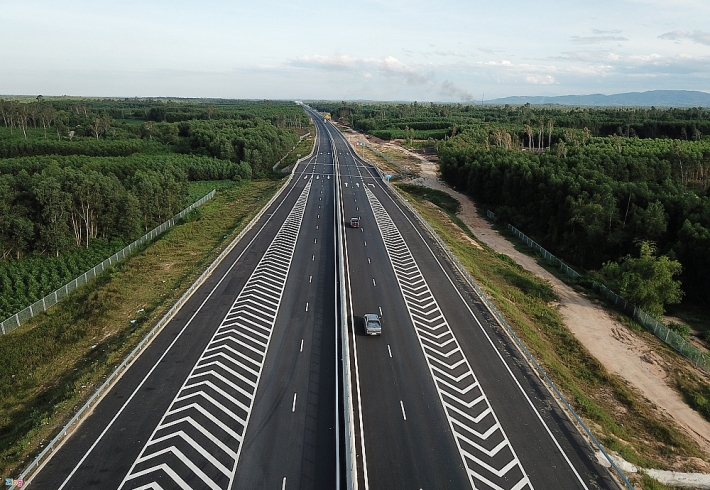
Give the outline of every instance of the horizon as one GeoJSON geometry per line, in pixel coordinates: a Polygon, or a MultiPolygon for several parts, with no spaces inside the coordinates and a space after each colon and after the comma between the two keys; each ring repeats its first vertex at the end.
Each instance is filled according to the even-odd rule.
{"type": "MultiPolygon", "coordinates": [[[[642,95],[661,92],[670,92],[675,94],[696,93],[710,95],[710,91],[694,90],[684,90],[664,89],[662,90],[651,90],[643,92],[630,92],[610,94],[597,93],[589,94],[564,94],[552,96],[520,95],[511,95],[480,101],[473,100],[463,101],[423,100],[411,100],[343,99],[339,98],[331,99],[303,99],[277,98],[268,99],[256,98],[246,98],[171,96],[167,95],[159,96],[132,96],[112,95],[102,96],[65,94],[61,95],[27,94],[0,94],[0,98],[34,99],[40,96],[47,99],[81,99],[136,100],[160,100],[209,101],[216,100],[235,101],[266,101],[302,103],[307,102],[331,102],[340,100],[344,102],[357,103],[418,103],[444,104],[497,105],[495,101],[510,99],[548,99],[575,97],[583,98],[599,96],[608,97],[634,95],[642,95]]],[[[607,106],[596,104],[579,104],[585,106],[594,106],[602,108],[607,106]]],[[[554,103],[549,105],[574,106],[574,104],[554,103]]],[[[521,102],[505,102],[511,105],[525,105],[521,102]]],[[[659,107],[686,107],[685,105],[677,106],[670,104],[659,107]]],[[[548,105],[544,102],[535,102],[530,105],[548,105]]],[[[608,107],[617,107],[620,105],[616,104],[608,107]]],[[[637,107],[645,107],[643,104],[637,107]]]]}

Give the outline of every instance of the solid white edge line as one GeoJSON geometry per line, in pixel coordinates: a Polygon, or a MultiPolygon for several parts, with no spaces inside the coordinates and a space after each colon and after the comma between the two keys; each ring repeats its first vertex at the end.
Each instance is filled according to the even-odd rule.
{"type": "MultiPolygon", "coordinates": [[[[249,410],[248,409],[246,419],[244,422],[244,428],[241,435],[242,439],[239,445],[230,478],[229,487],[232,485],[237,468],[248,426],[259,385],[269,347],[274,325],[276,320],[285,288],[285,283],[288,278],[293,260],[293,254],[291,255],[286,273],[286,280],[284,280],[284,289],[282,289],[278,305],[273,317],[272,332],[270,333],[265,346],[263,363],[258,369],[255,383],[249,410]]],[[[169,405],[161,419],[154,429],[140,453],[138,457],[133,463],[128,472],[119,485],[119,489],[132,478],[129,477],[143,455],[148,446],[148,442],[152,441],[155,434],[162,428],[163,422],[169,415],[170,409],[176,401],[180,394],[185,388],[194,372],[197,368],[197,364],[202,360],[204,355],[207,351],[205,350],[196,361],[192,369],[177,392],[173,400],[169,405]]],[[[294,245],[294,253],[302,227],[302,216],[295,238],[294,245]]],[[[219,329],[224,321],[223,319],[208,343],[207,346],[208,348],[218,334],[219,329]]],[[[264,255],[255,268],[251,273],[249,278],[245,284],[245,287],[251,278],[256,274],[260,264],[264,257],[264,255]]],[[[301,193],[291,209],[286,219],[291,215],[304,191],[305,191],[305,186],[301,193]]],[[[233,307],[245,289],[242,289],[233,302],[232,307],[233,307]]],[[[225,315],[225,319],[229,316],[230,308],[225,315]]],[[[267,248],[267,252],[274,242],[272,241],[267,248]]],[[[311,192],[309,188],[308,194],[311,192]]],[[[304,214],[305,212],[305,205],[304,206],[304,214]]],[[[277,235],[281,230],[280,228],[277,235]]]]}
{"type": "MultiPolygon", "coordinates": [[[[577,478],[580,484],[586,489],[588,488],[575,467],[571,462],[559,443],[552,433],[550,429],[510,368],[486,331],[478,319],[453,282],[453,281],[419,231],[418,227],[414,225],[411,220],[402,210],[400,206],[390,194],[385,187],[383,182],[371,175],[374,181],[378,183],[380,187],[398,209],[405,219],[410,223],[437,263],[439,267],[444,273],[452,286],[485,336],[513,380],[541,423],[568,465],[577,478]]],[[[476,296],[479,296],[474,287],[473,292],[476,296]]],[[[405,199],[398,194],[396,195],[398,199],[405,199]]],[[[418,213],[413,215],[418,216],[418,213]]]]}
{"type": "MultiPolygon", "coordinates": [[[[270,220],[268,218],[225,273],[178,334],[165,351],[111,420],[98,437],[69,474],[58,490],[62,490],[66,484],[109,430],[113,424],[143,385],[158,365],[171,349],[225,278],[264,229],[270,220]]],[[[249,230],[263,217],[265,212],[287,188],[294,181],[282,200],[270,215],[275,214],[295,188],[295,184],[305,172],[305,170],[295,179],[295,171],[276,194],[273,199],[262,208],[263,212],[258,213],[242,231],[249,230]]],[[[234,239],[208,268],[213,267],[213,273],[220,263],[242,239],[245,234],[234,239]]],[[[145,351],[160,332],[156,332],[152,337],[150,342],[143,346],[142,350],[130,363],[125,366],[121,375],[116,378],[114,386],[145,351]]],[[[37,468],[26,482],[31,484],[31,478],[40,472],[53,455],[61,448],[68,438],[65,438],[37,468]]],[[[111,389],[107,389],[100,399],[96,401],[96,407],[111,389]]],[[[176,315],[189,298],[185,298],[180,308],[171,314],[176,315]]],[[[172,320],[166,320],[161,330],[172,320]]],[[[200,287],[196,287],[190,295],[194,294],[200,287]]],[[[203,278],[204,282],[212,273],[203,278]]],[[[78,430],[79,425],[72,430],[78,430]]]]}

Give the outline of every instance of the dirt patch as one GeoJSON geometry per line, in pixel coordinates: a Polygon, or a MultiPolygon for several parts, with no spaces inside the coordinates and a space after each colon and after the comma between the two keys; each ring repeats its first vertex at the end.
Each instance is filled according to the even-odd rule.
{"type": "MultiPolygon", "coordinates": [[[[416,158],[420,166],[419,176],[410,182],[446,192],[462,203],[458,216],[474,234],[476,238],[498,252],[509,256],[525,269],[548,281],[559,298],[558,308],[566,326],[605,367],[608,371],[621,377],[634,387],[666,416],[678,423],[700,446],[706,453],[710,453],[710,423],[685,403],[677,391],[670,386],[669,365],[640,335],[632,331],[613,318],[600,306],[593,303],[539,265],[535,259],[517,250],[511,243],[492,228],[489,222],[480,217],[474,204],[467,196],[453,190],[438,179],[438,165],[419,155],[398,146],[399,151],[406,151],[409,157],[416,158]]],[[[362,135],[352,132],[349,136],[354,139],[363,139],[362,135]]],[[[383,146],[395,146],[390,143],[383,143],[383,146]]]]}

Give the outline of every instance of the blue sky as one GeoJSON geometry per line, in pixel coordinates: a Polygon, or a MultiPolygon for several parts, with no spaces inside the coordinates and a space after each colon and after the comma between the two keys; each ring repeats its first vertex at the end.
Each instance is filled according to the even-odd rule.
{"type": "Polygon", "coordinates": [[[72,1],[0,0],[0,94],[208,97],[263,99],[350,99],[446,101],[468,101],[515,95],[561,95],[675,89],[710,91],[710,1],[706,0],[487,1],[421,0],[324,1],[320,0],[279,2],[272,0],[238,1],[72,1]]]}

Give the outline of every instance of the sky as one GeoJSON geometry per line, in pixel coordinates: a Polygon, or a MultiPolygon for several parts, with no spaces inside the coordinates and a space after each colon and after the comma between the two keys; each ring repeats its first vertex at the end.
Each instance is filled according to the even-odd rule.
{"type": "Polygon", "coordinates": [[[469,102],[518,95],[610,94],[665,89],[710,91],[710,0],[483,1],[473,0],[377,0],[203,1],[126,0],[118,2],[74,0],[0,0],[0,95],[14,95],[138,97],[179,97],[312,100],[316,99],[469,102]]]}

